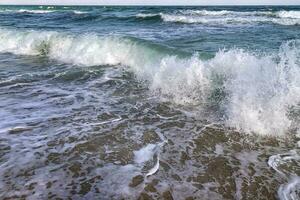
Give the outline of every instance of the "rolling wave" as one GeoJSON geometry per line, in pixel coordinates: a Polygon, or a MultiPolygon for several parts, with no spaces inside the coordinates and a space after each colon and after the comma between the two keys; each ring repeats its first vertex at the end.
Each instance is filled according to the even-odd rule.
{"type": "Polygon", "coordinates": [[[101,37],[94,34],[88,34],[81,36],[71,35],[66,33],[39,31],[29,31],[0,29],[0,52],[27,55],[42,55],[61,62],[84,66],[103,65],[122,65],[129,71],[135,74],[137,78],[146,82],[151,92],[155,93],[163,98],[178,104],[189,104],[196,105],[200,110],[213,106],[218,108],[217,112],[221,113],[225,124],[229,126],[248,133],[252,132],[271,135],[282,135],[292,128],[300,128],[293,124],[293,118],[289,116],[290,109],[299,104],[300,94],[300,41],[290,41],[282,45],[277,53],[273,55],[260,55],[240,49],[221,50],[212,58],[208,60],[202,60],[196,55],[187,58],[183,58],[175,54],[163,52],[137,40],[119,37],[101,37]]]}

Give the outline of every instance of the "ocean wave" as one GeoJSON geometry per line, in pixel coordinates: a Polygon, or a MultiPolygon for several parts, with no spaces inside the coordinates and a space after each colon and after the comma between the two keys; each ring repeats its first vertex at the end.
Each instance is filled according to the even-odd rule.
{"type": "Polygon", "coordinates": [[[202,60],[196,55],[186,58],[169,53],[163,53],[159,50],[137,40],[119,37],[102,37],[92,34],[77,36],[64,33],[40,31],[27,31],[0,29],[0,52],[28,55],[42,55],[61,62],[84,66],[103,65],[120,65],[136,75],[137,79],[146,81],[151,92],[155,93],[163,98],[178,104],[194,104],[200,109],[204,109],[208,106],[217,106],[224,118],[224,123],[229,126],[248,133],[252,132],[273,135],[283,134],[291,128],[293,120],[289,115],[289,109],[293,106],[299,104],[300,94],[300,41],[290,41],[282,45],[277,54],[273,55],[260,55],[240,49],[222,50],[216,53],[215,57],[209,60],[202,60]]]}
{"type": "Polygon", "coordinates": [[[182,10],[175,13],[140,13],[135,16],[138,18],[149,19],[159,17],[162,21],[167,22],[179,23],[194,24],[198,23],[201,24],[217,25],[240,24],[267,23],[271,23],[283,25],[300,25],[300,11],[282,11],[278,12],[264,11],[242,12],[238,12],[225,10],[219,11],[195,10],[182,10]]]}
{"type": "Polygon", "coordinates": [[[232,24],[241,24],[262,23],[271,23],[283,25],[299,25],[300,23],[300,18],[298,19],[282,18],[278,18],[256,17],[240,17],[236,16],[230,17],[231,16],[219,18],[206,18],[199,16],[176,15],[170,14],[161,14],[161,16],[162,20],[166,22],[187,23],[193,24],[194,23],[209,24],[214,25],[218,25],[223,24],[221,25],[232,24]]]}
{"type": "Polygon", "coordinates": [[[222,10],[218,11],[202,10],[180,10],[179,12],[180,14],[189,15],[208,16],[214,17],[231,16],[272,16],[276,15],[272,12],[270,11],[240,11],[222,10]]]}

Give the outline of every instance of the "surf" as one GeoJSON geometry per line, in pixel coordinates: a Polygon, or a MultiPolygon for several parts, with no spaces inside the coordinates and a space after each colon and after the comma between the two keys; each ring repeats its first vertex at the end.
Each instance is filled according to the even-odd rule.
{"type": "Polygon", "coordinates": [[[65,63],[81,66],[95,66],[110,65],[119,66],[134,74],[137,79],[147,84],[150,91],[161,98],[179,105],[194,105],[196,110],[201,110],[212,107],[217,108],[215,112],[222,116],[223,123],[240,131],[248,133],[257,133],[265,135],[283,135],[291,129],[299,128],[289,113],[300,104],[300,70],[299,66],[300,58],[300,40],[292,40],[282,44],[278,52],[271,54],[260,54],[241,49],[234,48],[217,52],[212,59],[203,59],[197,54],[183,57],[167,49],[163,51],[159,48],[132,38],[112,36],[98,36],[94,34],[85,34],[81,36],[58,32],[10,30],[0,29],[1,53],[9,53],[36,56],[44,56],[65,63]]]}

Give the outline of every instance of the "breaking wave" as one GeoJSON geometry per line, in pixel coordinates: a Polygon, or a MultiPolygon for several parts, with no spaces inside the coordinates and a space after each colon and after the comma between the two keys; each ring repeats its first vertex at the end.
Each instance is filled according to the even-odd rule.
{"type": "Polygon", "coordinates": [[[300,128],[293,124],[293,119],[290,115],[290,110],[299,104],[300,94],[300,41],[295,40],[282,44],[278,52],[271,55],[263,55],[241,49],[220,50],[214,57],[208,60],[204,60],[195,55],[188,57],[179,56],[170,51],[162,51],[157,47],[153,48],[153,45],[134,39],[118,37],[101,37],[94,34],[88,34],[81,36],[71,35],[66,33],[39,31],[27,31],[0,29],[0,52],[6,52],[25,55],[42,55],[62,62],[85,66],[102,65],[120,65],[136,75],[138,79],[146,81],[151,91],[170,101],[180,104],[192,104],[198,109],[209,107],[217,108],[216,112],[221,113],[225,124],[229,126],[248,133],[252,132],[271,135],[282,135],[292,128],[300,128]]]}

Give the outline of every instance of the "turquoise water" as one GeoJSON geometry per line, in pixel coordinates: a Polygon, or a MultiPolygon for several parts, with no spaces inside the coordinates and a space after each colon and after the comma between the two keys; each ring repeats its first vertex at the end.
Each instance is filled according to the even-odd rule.
{"type": "Polygon", "coordinates": [[[0,197],[6,199],[163,199],[298,199],[300,187],[299,122],[300,104],[300,6],[295,6],[155,7],[81,6],[0,6],[0,193],[0,197]]]}

